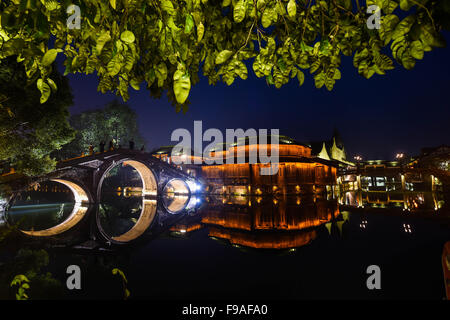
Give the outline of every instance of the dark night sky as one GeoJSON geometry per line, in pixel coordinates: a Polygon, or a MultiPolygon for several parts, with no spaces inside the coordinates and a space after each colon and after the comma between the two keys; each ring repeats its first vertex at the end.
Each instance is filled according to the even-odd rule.
{"type": "MultiPolygon", "coordinates": [[[[296,80],[278,89],[266,85],[265,79],[258,79],[250,68],[248,80],[237,79],[230,87],[220,82],[215,86],[209,86],[206,77],[192,88],[189,98],[191,104],[187,113],[176,113],[174,108],[164,95],[160,100],[151,98],[148,91],[141,85],[141,91],[130,90],[130,99],[127,103],[138,113],[140,129],[147,141],[147,150],[163,145],[176,144],[170,141],[171,132],[178,127],[193,131],[193,120],[203,120],[203,131],[209,128],[219,128],[225,133],[225,128],[255,128],[280,129],[280,133],[293,137],[300,141],[309,141],[329,139],[335,126],[340,132],[349,157],[357,153],[368,159],[391,159],[400,151],[413,155],[418,154],[422,147],[450,144],[450,103],[448,98],[450,91],[450,47],[426,53],[424,60],[418,62],[413,70],[407,71],[396,63],[396,68],[384,76],[375,75],[369,80],[359,76],[350,58],[344,56],[341,68],[343,78],[337,81],[334,90],[330,92],[325,88],[315,89],[313,79],[307,71],[304,85],[300,88],[296,80]]],[[[114,94],[102,94],[97,91],[97,77],[78,74],[69,76],[74,96],[74,105],[70,112],[75,113],[100,107],[115,98],[114,94]]],[[[450,45],[450,38],[448,33],[445,38],[450,45]]]]}

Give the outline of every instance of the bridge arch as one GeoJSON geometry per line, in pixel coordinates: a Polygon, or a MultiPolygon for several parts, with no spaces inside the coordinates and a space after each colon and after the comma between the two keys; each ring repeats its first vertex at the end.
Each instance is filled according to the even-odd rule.
{"type": "Polygon", "coordinates": [[[76,182],[65,179],[50,179],[49,181],[56,182],[64,185],[70,189],[74,197],[74,206],[69,216],[62,222],[55,226],[42,230],[33,230],[29,231],[25,230],[19,230],[24,234],[35,237],[47,237],[59,235],[67,231],[72,228],[79,223],[86,215],[89,209],[90,197],[86,189],[76,182]]]}
{"type": "Polygon", "coordinates": [[[100,219],[100,217],[97,213],[96,219],[97,225],[100,232],[107,241],[118,244],[125,244],[130,242],[138,238],[145,233],[146,230],[150,227],[156,216],[157,210],[157,203],[156,199],[148,199],[142,198],[142,209],[139,218],[133,227],[129,230],[122,234],[115,236],[108,235],[103,228],[100,219]]]}
{"type": "Polygon", "coordinates": [[[138,173],[141,179],[143,187],[142,188],[142,196],[157,196],[158,185],[156,175],[151,168],[142,161],[126,158],[114,161],[106,168],[101,175],[97,188],[97,198],[99,202],[101,199],[101,194],[103,182],[109,172],[114,168],[119,165],[128,165],[134,168],[138,173]]]}
{"type": "Polygon", "coordinates": [[[184,209],[188,205],[191,194],[191,190],[188,184],[184,180],[177,178],[173,178],[166,183],[163,190],[163,204],[166,210],[171,213],[174,214],[184,209]]]}
{"type": "Polygon", "coordinates": [[[98,207],[102,201],[102,189],[103,183],[109,172],[114,168],[120,165],[129,166],[136,170],[138,173],[142,182],[142,208],[139,217],[131,229],[119,235],[114,235],[108,234],[102,226],[101,217],[97,208],[96,221],[97,227],[103,237],[109,242],[117,244],[126,244],[140,237],[150,227],[156,216],[157,210],[157,202],[156,197],[158,193],[158,185],[157,176],[145,161],[128,158],[116,159],[111,162],[102,173],[97,188],[97,193],[98,207]],[[149,195],[151,199],[147,198],[149,195]]]}
{"type": "Polygon", "coordinates": [[[173,193],[179,195],[190,195],[191,192],[188,184],[183,180],[179,178],[173,178],[166,183],[164,187],[164,193],[173,193]]]}

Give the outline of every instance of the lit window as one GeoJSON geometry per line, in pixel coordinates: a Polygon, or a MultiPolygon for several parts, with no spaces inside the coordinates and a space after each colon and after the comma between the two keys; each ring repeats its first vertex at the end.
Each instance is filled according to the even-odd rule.
{"type": "Polygon", "coordinates": [[[385,178],[383,177],[376,177],[376,186],[385,186],[385,178]]]}

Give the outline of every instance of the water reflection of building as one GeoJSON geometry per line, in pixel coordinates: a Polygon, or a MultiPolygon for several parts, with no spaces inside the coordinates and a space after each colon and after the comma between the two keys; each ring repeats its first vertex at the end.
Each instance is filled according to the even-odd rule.
{"type": "Polygon", "coordinates": [[[227,240],[232,244],[255,248],[276,249],[282,249],[299,247],[307,244],[316,238],[317,234],[315,228],[325,224],[338,215],[338,207],[336,201],[328,201],[320,198],[306,197],[298,197],[279,199],[247,198],[247,203],[236,202],[234,197],[219,199],[211,199],[206,208],[201,214],[201,222],[207,226],[210,237],[227,240]]]}
{"type": "Polygon", "coordinates": [[[397,208],[410,211],[420,211],[424,212],[433,210],[436,211],[444,207],[444,196],[442,193],[430,192],[409,192],[405,191],[395,192],[364,192],[360,190],[358,191],[349,191],[341,194],[339,198],[339,203],[343,205],[366,208],[397,208]]]}

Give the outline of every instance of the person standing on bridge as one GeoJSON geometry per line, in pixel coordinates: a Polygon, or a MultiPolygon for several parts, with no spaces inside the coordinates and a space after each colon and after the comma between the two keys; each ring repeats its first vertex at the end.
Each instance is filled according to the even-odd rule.
{"type": "Polygon", "coordinates": [[[133,139],[133,137],[129,142],[129,148],[130,150],[134,150],[135,143],[133,139]]]}
{"type": "Polygon", "coordinates": [[[110,141],[109,144],[109,149],[108,147],[109,151],[113,151],[114,149],[114,145],[112,141],[110,141]]]}
{"type": "Polygon", "coordinates": [[[94,153],[94,149],[93,145],[90,145],[89,148],[89,155],[93,155],[94,153]]]}
{"type": "Polygon", "coordinates": [[[100,144],[100,153],[102,153],[106,150],[104,150],[105,148],[105,144],[107,144],[103,141],[101,141],[100,144]]]}

